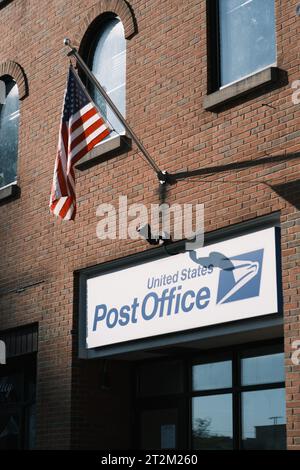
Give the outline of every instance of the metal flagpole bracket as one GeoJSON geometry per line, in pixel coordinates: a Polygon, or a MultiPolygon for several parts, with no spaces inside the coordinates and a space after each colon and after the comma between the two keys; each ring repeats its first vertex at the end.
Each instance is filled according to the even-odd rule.
{"type": "Polygon", "coordinates": [[[70,48],[71,49],[67,54],[68,57],[73,56],[77,50],[75,47],[73,47],[69,38],[65,38],[64,41],[64,45],[70,48]]]}
{"type": "Polygon", "coordinates": [[[157,174],[160,184],[167,184],[172,185],[177,183],[176,177],[171,174],[170,174],[166,171],[162,171],[157,174]]]}
{"type": "Polygon", "coordinates": [[[64,41],[65,46],[69,47],[72,50],[66,55],[75,57],[78,63],[89,79],[104,98],[106,102],[118,118],[125,128],[129,136],[136,144],[138,148],[144,156],[148,163],[152,168],[155,172],[160,183],[161,184],[174,184],[174,180],[166,171],[162,171],[155,162],[152,158],[147,150],[122,115],[119,110],[108,95],[105,90],[94,75],[90,70],[87,65],[82,58],[75,47],[73,47],[69,38],[65,38],[64,41]]]}

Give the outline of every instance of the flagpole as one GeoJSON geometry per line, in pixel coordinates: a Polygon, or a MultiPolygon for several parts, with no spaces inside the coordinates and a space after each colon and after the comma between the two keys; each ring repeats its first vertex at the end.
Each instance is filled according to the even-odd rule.
{"type": "Polygon", "coordinates": [[[80,66],[97,89],[101,94],[105,100],[121,122],[125,128],[129,136],[135,142],[137,146],[144,156],[149,164],[156,173],[159,180],[161,184],[170,183],[167,172],[161,170],[152,158],[149,153],[146,149],[133,130],[129,125],[113,102],[97,79],[94,75],[90,70],[78,52],[76,48],[72,46],[70,39],[66,38],[63,43],[71,49],[67,56],[73,55],[76,59],[80,66]]]}

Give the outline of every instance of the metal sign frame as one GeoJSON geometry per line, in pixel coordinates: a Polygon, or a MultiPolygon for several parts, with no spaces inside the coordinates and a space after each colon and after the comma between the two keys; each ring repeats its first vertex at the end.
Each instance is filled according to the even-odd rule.
{"type": "MultiPolygon", "coordinates": [[[[78,350],[79,358],[88,359],[103,357],[110,357],[123,355],[128,353],[144,351],[178,344],[227,334],[235,334],[239,332],[254,330],[260,327],[270,327],[282,325],[282,291],[279,214],[275,213],[264,217],[213,232],[206,235],[205,246],[221,241],[225,241],[240,236],[268,228],[275,227],[276,245],[276,254],[278,309],[277,313],[241,320],[189,330],[129,341],[122,343],[90,349],[86,349],[87,280],[92,277],[99,276],[159,259],[169,257],[163,247],[152,249],[95,266],[89,267],[75,272],[75,297],[77,290],[78,296],[77,308],[78,326],[78,350]]],[[[185,242],[181,241],[172,245],[173,254],[184,252],[185,242]]]]}

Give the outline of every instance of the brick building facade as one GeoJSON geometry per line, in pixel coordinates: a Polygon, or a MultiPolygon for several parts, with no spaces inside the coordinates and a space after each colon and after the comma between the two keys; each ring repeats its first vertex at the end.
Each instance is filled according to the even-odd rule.
{"type": "MultiPolygon", "coordinates": [[[[160,167],[171,173],[199,170],[197,176],[184,179],[167,188],[166,202],[205,204],[205,234],[218,233],[231,227],[261,227],[274,216],[280,226],[283,311],[278,313],[284,324],[275,328],[275,333],[248,337],[247,344],[261,341],[285,343],[286,435],[288,449],[300,449],[300,368],[291,361],[294,341],[299,340],[299,252],[299,169],[300,105],[293,102],[293,82],[299,79],[299,19],[295,12],[298,1],[275,0],[277,63],[226,87],[215,87],[213,10],[207,1],[148,0],[81,0],[42,2],[35,0],[14,0],[0,3],[0,78],[10,76],[18,85],[20,112],[18,149],[17,184],[0,189],[0,326],[1,338],[9,338],[7,366],[0,366],[1,375],[9,367],[30,370],[36,366],[36,447],[44,449],[105,448],[135,448],[139,431],[134,388],[136,369],[141,366],[137,356],[87,360],[78,358],[79,296],[78,272],[92,266],[99,266],[153,249],[143,240],[99,240],[96,235],[98,205],[102,203],[117,204],[120,195],[128,195],[128,204],[141,203],[148,205],[159,202],[157,177],[140,156],[135,146],[127,151],[111,151],[109,159],[105,155],[88,167],[76,170],[78,202],[76,222],[61,223],[49,214],[48,205],[68,62],[62,38],[69,36],[84,56],[101,19],[109,13],[121,19],[126,40],[126,118],[160,167]],[[23,349],[16,344],[20,335],[26,344],[23,349]],[[104,385],[108,375],[109,386],[104,385]]],[[[164,356],[178,357],[174,348],[164,356]]]]}

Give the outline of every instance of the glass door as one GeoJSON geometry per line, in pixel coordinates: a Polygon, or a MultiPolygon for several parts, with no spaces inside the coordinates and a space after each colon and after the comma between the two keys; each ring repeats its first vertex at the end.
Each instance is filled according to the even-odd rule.
{"type": "Polygon", "coordinates": [[[20,410],[16,407],[7,407],[5,408],[0,405],[0,450],[16,450],[21,449],[21,426],[22,426],[20,410]]]}
{"type": "Polygon", "coordinates": [[[183,396],[185,376],[185,369],[181,360],[175,360],[163,361],[165,360],[141,364],[138,368],[137,373],[137,424],[136,422],[137,433],[136,440],[138,447],[144,450],[160,450],[183,449],[187,447],[186,439],[187,437],[185,432],[187,411],[187,403],[183,396]]]}
{"type": "Polygon", "coordinates": [[[175,408],[164,408],[166,409],[143,410],[140,415],[141,425],[141,448],[145,450],[152,449],[174,449],[178,448],[178,427],[179,429],[178,410],[175,408]]]}
{"type": "Polygon", "coordinates": [[[185,422],[185,416],[184,403],[181,399],[156,401],[142,405],[139,410],[139,447],[143,450],[165,450],[182,449],[186,448],[185,422]]]}

